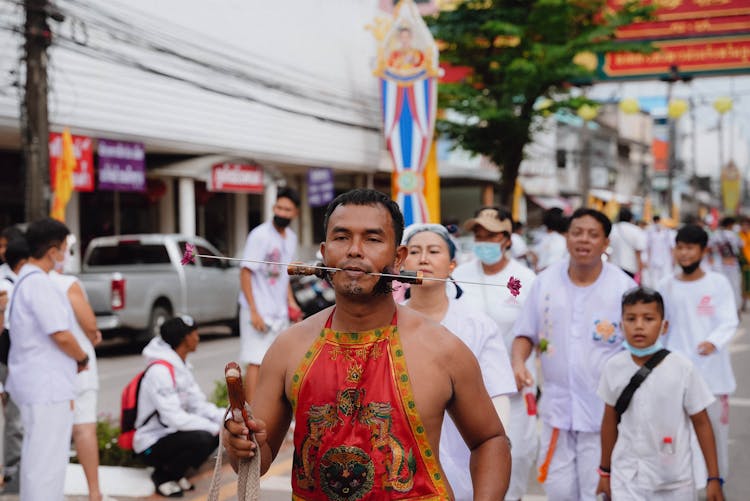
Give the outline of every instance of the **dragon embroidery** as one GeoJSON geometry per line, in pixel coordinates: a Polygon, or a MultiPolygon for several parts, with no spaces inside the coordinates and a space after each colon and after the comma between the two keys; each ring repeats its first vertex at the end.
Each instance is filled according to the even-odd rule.
{"type": "Polygon", "coordinates": [[[368,427],[370,431],[370,442],[373,448],[386,454],[385,473],[382,483],[384,488],[390,488],[398,492],[407,492],[412,489],[417,468],[416,460],[412,450],[406,451],[402,444],[392,433],[391,404],[386,402],[371,402],[363,405],[365,389],[347,388],[337,394],[336,406],[330,404],[311,406],[308,413],[307,428],[308,432],[303,441],[299,456],[295,460],[301,467],[297,478],[299,487],[307,489],[314,489],[313,467],[320,450],[322,436],[329,430],[333,432],[344,425],[345,421],[356,422],[368,427]]]}

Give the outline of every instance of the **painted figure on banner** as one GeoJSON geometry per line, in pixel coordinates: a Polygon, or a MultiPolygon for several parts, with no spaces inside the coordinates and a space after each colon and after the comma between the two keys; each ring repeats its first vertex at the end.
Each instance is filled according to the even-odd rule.
{"type": "Polygon", "coordinates": [[[386,21],[378,20],[372,30],[379,44],[377,64],[374,74],[380,79],[384,137],[393,162],[393,194],[404,214],[406,225],[429,222],[430,216],[425,197],[425,166],[433,137],[437,99],[437,78],[439,74],[437,47],[413,0],[401,0],[394,9],[393,19],[386,21]]]}

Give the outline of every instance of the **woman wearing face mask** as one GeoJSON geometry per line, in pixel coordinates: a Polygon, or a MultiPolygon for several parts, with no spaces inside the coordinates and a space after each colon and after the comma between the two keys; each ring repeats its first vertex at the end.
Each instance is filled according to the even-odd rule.
{"type": "MultiPolygon", "coordinates": [[[[464,228],[474,234],[475,243],[474,252],[476,259],[463,264],[452,273],[455,280],[488,284],[483,286],[465,285],[463,301],[476,306],[493,319],[504,340],[508,354],[513,341],[511,329],[525,302],[535,277],[534,272],[511,257],[510,250],[511,244],[512,220],[508,211],[495,207],[485,207],[478,210],[475,217],[465,223],[464,228]],[[521,281],[520,294],[514,298],[504,288],[511,276],[521,281]]],[[[520,500],[527,491],[529,475],[537,454],[536,413],[535,405],[536,385],[531,385],[525,389],[524,395],[517,393],[510,396],[510,414],[507,433],[513,445],[511,452],[513,462],[510,485],[505,500],[520,500]]],[[[536,373],[534,355],[527,360],[527,367],[532,374],[536,373]]]]}
{"type": "MultiPolygon", "coordinates": [[[[507,420],[507,399],[504,395],[516,392],[507,352],[502,337],[491,319],[465,302],[456,300],[463,293],[460,287],[440,281],[426,280],[419,286],[413,286],[408,290],[406,304],[446,327],[464,342],[478,359],[487,391],[495,403],[502,420],[507,420]]],[[[405,269],[413,271],[419,270],[428,278],[448,279],[455,266],[455,246],[444,226],[433,224],[422,224],[409,226],[405,231],[403,241],[408,251],[404,265],[405,269]]],[[[470,452],[451,419],[447,415],[443,422],[440,444],[440,462],[452,488],[456,501],[474,499],[469,466],[470,452]]],[[[506,288],[494,292],[510,295],[506,288]]]]}
{"type": "Polygon", "coordinates": [[[69,266],[75,244],[75,237],[69,235],[63,249],[63,259],[55,263],[55,268],[49,275],[56,287],[68,298],[73,318],[71,322],[73,334],[88,357],[88,369],[79,373],[76,377],[76,397],[74,407],[73,439],[79,461],[83,468],[87,481],[90,501],[104,501],[113,499],[101,494],[98,477],[99,456],[96,429],[98,378],[96,358],[94,347],[102,341],[101,332],[97,329],[96,318],[85,293],[79,281],[75,276],[64,274],[69,266]]]}

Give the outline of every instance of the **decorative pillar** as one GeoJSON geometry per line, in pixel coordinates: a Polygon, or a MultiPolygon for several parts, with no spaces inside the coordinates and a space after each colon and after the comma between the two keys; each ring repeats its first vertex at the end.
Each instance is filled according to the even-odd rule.
{"type": "Polygon", "coordinates": [[[195,221],[196,207],[194,181],[192,178],[179,178],[179,229],[180,233],[192,237],[196,235],[196,219],[195,221]]]}
{"type": "Polygon", "coordinates": [[[66,207],[65,223],[71,233],[76,239],[76,246],[75,253],[68,264],[66,264],[65,272],[76,274],[80,272],[81,266],[81,254],[83,250],[81,246],[80,215],[80,193],[74,190],[66,207]]]}
{"type": "Polygon", "coordinates": [[[309,203],[308,182],[307,176],[300,176],[299,190],[300,200],[299,223],[299,229],[300,247],[305,248],[312,247],[314,243],[313,238],[312,210],[309,203]]]}
{"type": "Polygon", "coordinates": [[[263,221],[270,221],[273,217],[273,207],[276,201],[278,191],[278,187],[277,185],[271,176],[267,176],[266,187],[264,193],[263,208],[264,206],[263,215],[263,221]]]}
{"type": "Polygon", "coordinates": [[[248,195],[243,193],[236,193],[233,197],[234,206],[233,227],[233,248],[234,256],[241,256],[242,254],[249,230],[248,207],[248,195]]]}
{"type": "Polygon", "coordinates": [[[162,180],[166,188],[164,194],[159,201],[158,211],[159,213],[159,231],[163,233],[176,233],[175,216],[175,206],[174,199],[175,195],[174,188],[174,180],[171,178],[167,178],[162,180]]]}

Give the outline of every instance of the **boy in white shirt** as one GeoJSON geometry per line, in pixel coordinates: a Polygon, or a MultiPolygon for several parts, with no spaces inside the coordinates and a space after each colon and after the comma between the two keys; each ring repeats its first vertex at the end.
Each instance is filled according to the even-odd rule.
{"type": "Polygon", "coordinates": [[[691,421],[708,468],[706,499],[710,501],[723,501],[714,435],[706,409],[715,399],[691,362],[679,354],[670,352],[650,370],[632,395],[628,405],[618,410],[621,396],[636,373],[648,370],[647,363],[651,358],[663,355],[660,336],[667,330],[668,323],[664,318],[664,304],[661,294],[651,289],[639,287],[624,293],[622,300],[622,327],[626,340],[623,344],[628,350],[615,355],[605,365],[597,392],[606,405],[602,422],[600,480],[596,491],[618,500],[681,500],[697,499],[692,470],[691,421]]]}
{"type": "Polygon", "coordinates": [[[732,287],[724,275],[702,269],[701,262],[707,248],[708,236],[703,229],[695,225],[686,225],[678,231],[676,238],[675,259],[682,270],[680,274],[666,278],[659,284],[658,289],[665,299],[667,317],[671,326],[666,339],[667,348],[680,353],[691,360],[717,400],[707,408],[716,440],[720,473],[727,479],[729,463],[728,455],[729,397],[736,389],[736,383],[731,364],[729,349],[729,342],[735,334],[738,326],[737,308],[732,287]]]}

